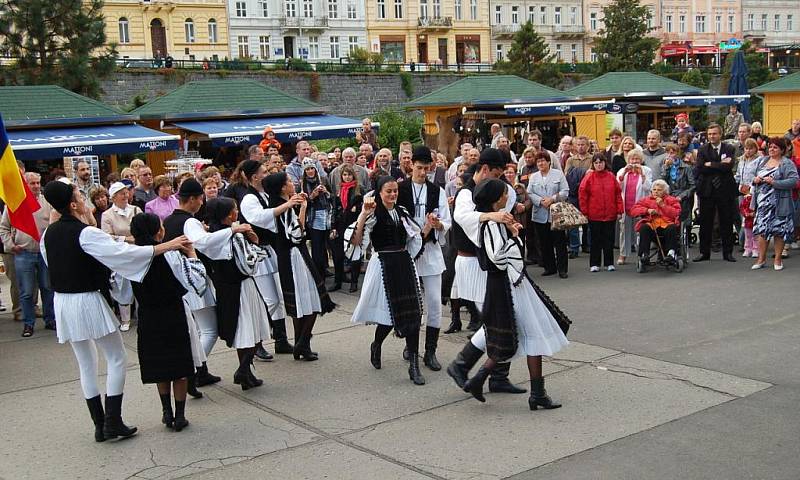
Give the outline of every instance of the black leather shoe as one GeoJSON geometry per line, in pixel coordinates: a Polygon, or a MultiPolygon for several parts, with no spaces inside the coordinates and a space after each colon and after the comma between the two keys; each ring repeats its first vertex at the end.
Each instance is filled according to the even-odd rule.
{"type": "Polygon", "coordinates": [[[709,261],[710,259],[710,255],[702,254],[700,254],[698,255],[691,260],[694,262],[698,262],[709,261]]]}
{"type": "Polygon", "coordinates": [[[733,255],[729,254],[728,255],[724,255],[723,258],[726,261],[735,263],[737,261],[734,257],[733,255]]]}
{"type": "Polygon", "coordinates": [[[460,332],[462,329],[462,324],[460,320],[452,320],[448,328],[448,329],[443,332],[445,334],[450,334],[460,332]]]}
{"type": "Polygon", "coordinates": [[[255,353],[255,358],[260,361],[268,362],[274,360],[274,356],[267,351],[262,345],[259,345],[255,353]]]}
{"type": "Polygon", "coordinates": [[[555,271],[547,271],[547,270],[543,272],[542,271],[541,276],[551,276],[556,274],[557,273],[559,272],[555,271]]]}
{"type": "Polygon", "coordinates": [[[329,292],[334,292],[340,290],[342,287],[342,283],[340,282],[338,282],[326,290],[329,292]]]}
{"type": "Polygon", "coordinates": [[[564,279],[568,278],[568,273],[566,272],[559,272],[559,274],[558,274],[560,278],[564,279]]]}

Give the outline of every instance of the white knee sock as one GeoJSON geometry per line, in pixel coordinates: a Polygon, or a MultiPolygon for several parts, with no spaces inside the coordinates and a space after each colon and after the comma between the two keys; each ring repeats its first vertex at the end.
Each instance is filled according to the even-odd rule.
{"type": "Polygon", "coordinates": [[[125,385],[127,353],[124,346],[121,334],[118,330],[105,336],[95,340],[96,343],[104,353],[107,365],[107,375],[106,396],[114,396],[122,394],[125,385]]]}
{"type": "Polygon", "coordinates": [[[70,343],[79,366],[80,381],[84,396],[87,399],[95,397],[99,394],[99,389],[97,383],[97,351],[93,340],[84,340],[70,343]]]}

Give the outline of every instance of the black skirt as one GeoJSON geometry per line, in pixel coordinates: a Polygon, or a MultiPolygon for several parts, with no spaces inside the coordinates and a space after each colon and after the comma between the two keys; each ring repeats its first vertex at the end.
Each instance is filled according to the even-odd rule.
{"type": "Polygon", "coordinates": [[[331,299],[326,289],[324,276],[319,272],[314,264],[305,244],[293,245],[287,240],[285,242],[281,242],[276,247],[276,252],[279,274],[284,301],[284,305],[287,315],[293,318],[297,318],[297,301],[295,293],[294,280],[294,274],[292,268],[290,250],[292,248],[297,248],[300,253],[306,267],[310,271],[315,283],[320,301],[321,309],[320,316],[335,310],[336,305],[331,299]]]}
{"type": "Polygon", "coordinates": [[[510,282],[505,271],[488,271],[487,276],[487,283],[482,315],[486,336],[486,352],[488,357],[498,362],[503,362],[509,360],[517,353],[517,330],[510,282]]]}
{"type": "Polygon", "coordinates": [[[403,338],[418,333],[421,325],[421,317],[423,312],[420,292],[413,260],[407,250],[391,252],[379,252],[378,256],[381,263],[382,275],[391,317],[397,336],[403,338]]]}

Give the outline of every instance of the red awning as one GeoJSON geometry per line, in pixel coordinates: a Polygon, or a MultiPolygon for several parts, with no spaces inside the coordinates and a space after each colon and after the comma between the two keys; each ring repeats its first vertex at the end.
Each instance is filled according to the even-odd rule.
{"type": "Polygon", "coordinates": [[[715,54],[719,53],[719,48],[716,46],[697,46],[692,48],[691,54],[715,54]]]}
{"type": "Polygon", "coordinates": [[[663,57],[684,56],[688,51],[688,49],[684,47],[661,47],[661,56],[663,57]]]}

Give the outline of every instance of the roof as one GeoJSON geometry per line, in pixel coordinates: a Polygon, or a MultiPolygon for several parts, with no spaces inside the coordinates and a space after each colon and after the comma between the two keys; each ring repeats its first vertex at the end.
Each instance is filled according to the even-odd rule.
{"type": "Polygon", "coordinates": [[[800,91],[800,72],[799,72],[783,77],[750,90],[751,93],[772,93],[794,91],[800,91]]]}
{"type": "Polygon", "coordinates": [[[112,121],[132,118],[115,109],[97,101],[80,95],[55,85],[44,85],[42,86],[6,86],[0,87],[0,111],[7,126],[75,124],[86,123],[97,123],[103,121],[112,121]]]}
{"type": "Polygon", "coordinates": [[[170,93],[154,99],[133,111],[132,114],[139,115],[141,119],[171,119],[241,117],[291,113],[318,113],[324,110],[322,106],[310,101],[290,95],[253,80],[229,79],[231,80],[209,80],[188,82],[170,93]]]}
{"type": "Polygon", "coordinates": [[[583,97],[616,97],[656,95],[671,95],[693,93],[703,93],[703,89],[647,72],[610,72],[586,82],[566,91],[568,95],[583,97]]]}
{"type": "Polygon", "coordinates": [[[407,104],[408,108],[432,106],[464,106],[478,104],[491,104],[500,105],[508,103],[518,103],[530,100],[564,98],[565,92],[513,75],[482,75],[480,76],[469,76],[416,99],[407,104]]]}

